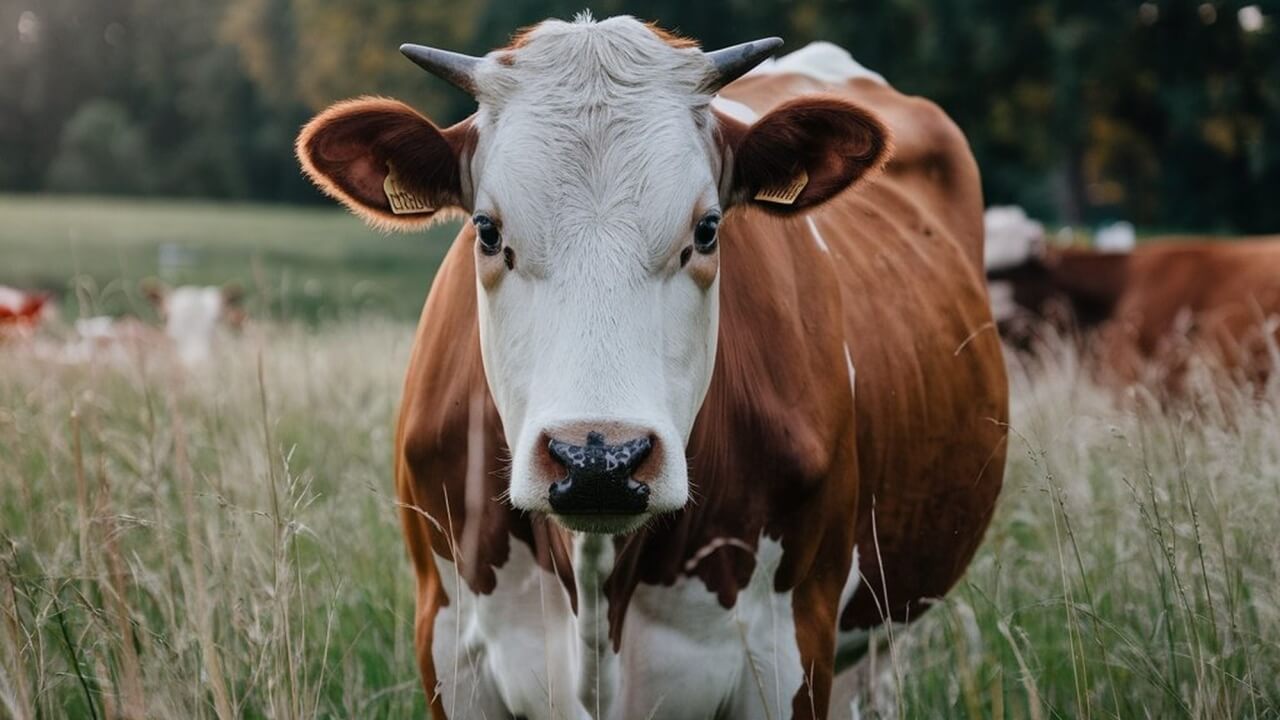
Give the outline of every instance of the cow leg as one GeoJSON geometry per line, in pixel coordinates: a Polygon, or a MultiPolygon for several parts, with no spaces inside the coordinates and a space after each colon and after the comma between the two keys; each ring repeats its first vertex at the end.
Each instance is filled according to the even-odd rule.
{"type": "Polygon", "coordinates": [[[431,680],[425,668],[431,666],[435,681],[429,692],[439,697],[433,706],[444,711],[445,716],[456,719],[525,717],[529,720],[588,720],[589,716],[577,696],[578,659],[575,650],[575,620],[568,596],[558,577],[539,566],[526,543],[513,540],[506,563],[495,569],[496,583],[491,593],[476,594],[454,572],[454,564],[436,555],[434,559],[448,604],[437,604],[433,618],[420,612],[419,656],[424,665],[424,679],[431,680]]]}
{"type": "Polygon", "coordinates": [[[832,680],[829,720],[849,720],[866,715],[893,715],[896,709],[894,688],[900,680],[896,678],[891,656],[890,637],[901,638],[902,634],[911,631],[912,626],[900,623],[892,623],[892,635],[882,630],[877,632],[861,631],[866,651],[858,661],[840,670],[832,680]]]}
{"type": "Polygon", "coordinates": [[[433,718],[482,718],[505,719],[514,717],[503,701],[486,657],[486,647],[466,630],[472,623],[476,608],[476,599],[456,577],[442,577],[441,573],[453,573],[454,564],[433,554],[430,571],[419,581],[415,622],[415,639],[419,665],[433,718]],[[454,591],[450,596],[445,586],[454,591]]]}

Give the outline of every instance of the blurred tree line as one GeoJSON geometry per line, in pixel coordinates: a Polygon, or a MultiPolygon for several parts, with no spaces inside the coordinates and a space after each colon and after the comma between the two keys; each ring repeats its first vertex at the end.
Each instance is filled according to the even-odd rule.
{"type": "MultiPolygon", "coordinates": [[[[965,130],[979,159],[989,203],[1019,203],[1041,218],[1072,224],[1124,218],[1151,227],[1280,233],[1280,3],[1102,0],[597,0],[588,6],[598,17],[627,12],[698,38],[710,49],[762,35],[781,34],[792,50],[819,38],[840,44],[906,92],[928,96],[942,105],[965,130]]],[[[291,151],[296,129],[311,113],[333,100],[366,92],[400,97],[447,124],[471,112],[470,98],[427,76],[397,54],[398,43],[412,41],[479,54],[504,43],[513,30],[546,17],[571,18],[585,3],[560,0],[8,0],[0,5],[0,190],[116,193],[315,202],[317,194],[300,178],[291,151]]]]}

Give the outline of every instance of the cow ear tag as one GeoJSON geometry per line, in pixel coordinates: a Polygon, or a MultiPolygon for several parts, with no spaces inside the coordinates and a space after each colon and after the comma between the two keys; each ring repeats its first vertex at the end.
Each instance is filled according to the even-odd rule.
{"type": "Polygon", "coordinates": [[[809,180],[808,173],[801,169],[796,177],[787,185],[771,188],[761,189],[755,196],[755,200],[783,205],[792,205],[807,185],[809,180]]]}
{"type": "Polygon", "coordinates": [[[393,213],[399,215],[429,213],[434,212],[434,208],[431,207],[420,198],[403,188],[399,182],[394,167],[388,163],[388,171],[383,183],[383,188],[393,213]]]}

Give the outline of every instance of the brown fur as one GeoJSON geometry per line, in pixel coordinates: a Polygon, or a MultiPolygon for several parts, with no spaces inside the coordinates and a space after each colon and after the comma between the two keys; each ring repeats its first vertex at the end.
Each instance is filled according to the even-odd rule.
{"type": "Polygon", "coordinates": [[[508,44],[499,49],[500,52],[513,52],[522,48],[528,43],[534,31],[538,28],[541,23],[534,23],[534,24],[519,28],[511,34],[508,44]]]}
{"type": "Polygon", "coordinates": [[[824,96],[805,96],[788,102],[770,112],[741,133],[734,149],[734,185],[745,199],[751,199],[760,191],[786,184],[803,171],[808,174],[808,182],[794,202],[788,205],[766,202],[759,203],[760,207],[778,214],[789,214],[810,209],[827,201],[861,178],[880,169],[890,156],[891,141],[889,131],[872,113],[843,99],[824,96]]]}
{"type": "Polygon", "coordinates": [[[645,26],[661,40],[668,45],[676,49],[687,49],[698,48],[699,44],[697,40],[683,36],[659,26],[656,22],[648,22],[645,26]]]}
{"type": "MultiPolygon", "coordinates": [[[[796,99],[810,81],[792,76],[746,77],[723,93],[760,111],[782,106],[752,129],[725,122],[720,136],[737,169],[737,198],[785,181],[798,165],[810,173],[811,183],[790,211],[747,203],[729,211],[721,227],[721,315],[716,370],[687,447],[694,503],[638,532],[615,540],[618,560],[606,584],[612,639],[620,643],[629,600],[639,583],[669,585],[681,576],[695,577],[730,608],[754,570],[756,544],[762,533],[781,540],[784,554],[775,589],[793,592],[794,618],[806,682],[793,699],[794,717],[825,717],[834,662],[836,630],[916,617],[961,576],[988,523],[1003,476],[1008,386],[981,276],[982,204],[977,170],[963,137],[941,110],[882,86],[853,81],[833,96],[796,99]],[[838,604],[856,543],[865,581],[846,608],[838,604]],[[844,359],[846,344],[857,370],[857,388],[851,387],[844,359]],[[811,217],[830,248],[826,253],[809,237],[811,217]],[[899,150],[889,161],[890,129],[899,150]]],[[[558,573],[571,600],[575,600],[567,535],[548,521],[520,514],[503,501],[506,443],[482,368],[477,327],[474,230],[463,229],[437,274],[423,312],[406,380],[397,435],[396,483],[410,556],[418,576],[417,650],[434,717],[445,717],[430,649],[435,612],[446,603],[432,552],[456,561],[463,580],[477,593],[495,592],[494,568],[505,564],[512,541],[527,543],[542,566],[558,573]],[[483,443],[482,501],[467,507],[467,447],[483,443]]]]}
{"type": "Polygon", "coordinates": [[[1117,302],[1114,319],[1104,327],[1100,336],[1103,356],[1119,381],[1131,383],[1139,380],[1152,368],[1168,390],[1178,391],[1187,367],[1197,358],[1209,367],[1257,383],[1266,383],[1275,368],[1274,343],[1280,343],[1280,328],[1266,325],[1280,316],[1280,235],[1227,242],[1210,242],[1204,238],[1174,238],[1153,241],[1131,252],[1127,280],[1117,302]]]}
{"type": "Polygon", "coordinates": [[[1265,332],[1264,319],[1280,315],[1280,235],[1227,241],[1193,237],[1155,238],[1126,254],[1077,249],[1052,249],[1020,268],[992,275],[995,280],[1005,279],[1013,285],[1015,301],[1037,318],[1053,317],[1056,302],[1089,334],[1090,355],[1101,377],[1122,386],[1154,378],[1161,390],[1177,392],[1190,364],[1195,361],[1256,382],[1266,382],[1274,365],[1267,343],[1280,341],[1280,331],[1265,332]]]}
{"type": "Polygon", "coordinates": [[[474,143],[470,119],[443,130],[404,103],[387,98],[363,97],[334,104],[307,123],[296,140],[296,153],[305,173],[321,191],[346,205],[351,211],[372,224],[385,229],[409,230],[426,226],[444,214],[459,210],[463,203],[460,172],[461,161],[474,143]],[[383,188],[389,164],[394,164],[401,184],[436,210],[428,213],[397,215],[392,210],[383,188]]]}

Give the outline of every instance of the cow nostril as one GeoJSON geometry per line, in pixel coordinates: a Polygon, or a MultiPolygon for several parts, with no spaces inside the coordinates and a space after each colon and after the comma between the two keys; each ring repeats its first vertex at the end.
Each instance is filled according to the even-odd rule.
{"type": "Polygon", "coordinates": [[[604,435],[595,431],[587,433],[585,445],[576,445],[562,440],[550,439],[547,446],[550,457],[565,469],[565,477],[551,485],[548,491],[548,499],[553,511],[568,514],[632,514],[644,512],[648,503],[650,488],[633,477],[634,473],[652,453],[653,441],[648,437],[640,437],[618,444],[608,444],[604,435]]]}
{"type": "Polygon", "coordinates": [[[652,452],[654,442],[648,437],[636,438],[617,445],[609,445],[604,442],[604,436],[597,432],[589,432],[585,445],[577,445],[551,438],[548,443],[548,451],[552,458],[572,474],[607,474],[629,475],[642,464],[652,452]]]}

